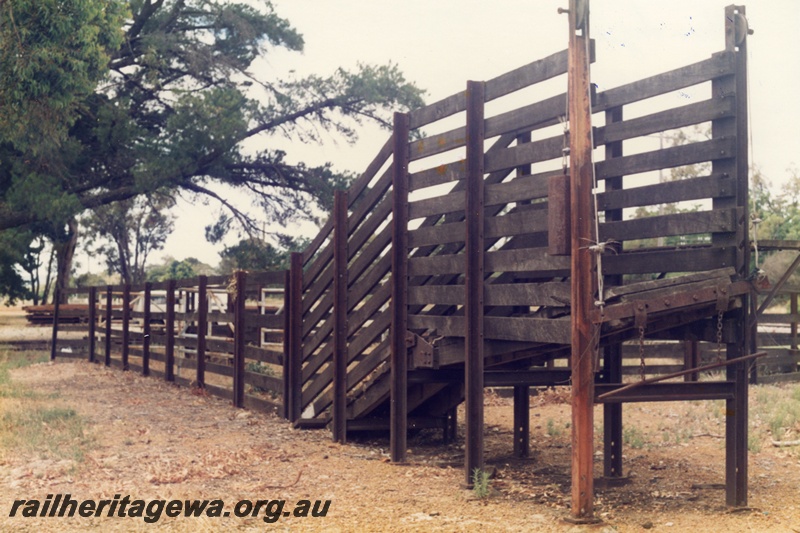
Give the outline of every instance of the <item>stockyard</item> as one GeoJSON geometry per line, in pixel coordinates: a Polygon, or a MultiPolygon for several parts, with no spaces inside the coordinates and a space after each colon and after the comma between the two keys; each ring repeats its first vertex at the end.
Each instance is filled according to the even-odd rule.
{"type": "Polygon", "coordinates": [[[799,242],[754,239],[749,214],[747,45],[751,35],[744,6],[728,6],[720,16],[720,50],[706,59],[608,89],[591,85],[589,65],[604,59],[589,34],[588,2],[569,1],[567,49],[485,81],[468,81],[464,91],[394,118],[392,133],[377,155],[346,191],[336,191],[331,217],[287,271],[249,271],[152,283],[75,287],[61,292],[52,308],[4,309],[0,333],[0,454],[4,530],[85,530],[514,531],[800,531],[800,397],[797,295],[789,282],[800,258],[767,275],[758,261],[784,250],[798,258],[799,242]],[[626,151],[643,137],[698,126],[710,135],[658,150],[626,151]],[[704,207],[630,218],[629,212],[664,203],[698,202],[704,207]],[[700,173],[679,181],[644,179],[643,174],[696,165],[700,173]],[[658,100],[689,88],[703,87],[705,98],[658,100]],[[439,132],[425,137],[412,133],[424,127],[439,132]]]}

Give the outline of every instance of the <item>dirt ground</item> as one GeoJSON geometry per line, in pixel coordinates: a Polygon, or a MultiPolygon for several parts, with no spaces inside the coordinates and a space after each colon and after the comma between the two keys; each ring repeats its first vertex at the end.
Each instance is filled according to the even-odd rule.
{"type": "MultiPolygon", "coordinates": [[[[12,382],[39,397],[50,397],[55,406],[74,409],[85,421],[89,445],[79,460],[51,457],[31,451],[6,451],[0,455],[0,529],[4,531],[153,531],[281,530],[304,531],[788,531],[800,532],[800,452],[797,447],[774,447],[768,434],[757,430],[750,459],[750,509],[731,512],[724,506],[723,402],[654,403],[625,406],[625,486],[596,488],[596,514],[603,522],[592,526],[575,526],[563,521],[569,514],[569,411],[565,393],[546,392],[531,398],[531,458],[522,460],[512,457],[512,401],[497,394],[486,394],[486,456],[488,468],[496,471],[488,498],[479,499],[463,487],[463,426],[454,445],[443,446],[438,431],[411,435],[409,465],[389,464],[387,438],[361,438],[345,445],[333,444],[326,430],[296,430],[279,417],[234,409],[229,402],[195,393],[161,381],[82,362],[55,362],[24,367],[11,371],[12,382]],[[140,518],[29,518],[8,516],[14,499],[40,499],[67,492],[75,499],[112,499],[117,494],[137,499],[221,499],[230,510],[238,500],[287,499],[287,509],[300,500],[332,500],[326,517],[281,517],[270,525],[262,517],[162,517],[153,525],[140,518]]],[[[783,392],[776,387],[753,387],[753,426],[766,425],[758,408],[783,392]]],[[[598,434],[596,474],[601,476],[601,438],[598,434]]],[[[602,426],[602,407],[595,413],[597,434],[602,426]]]]}

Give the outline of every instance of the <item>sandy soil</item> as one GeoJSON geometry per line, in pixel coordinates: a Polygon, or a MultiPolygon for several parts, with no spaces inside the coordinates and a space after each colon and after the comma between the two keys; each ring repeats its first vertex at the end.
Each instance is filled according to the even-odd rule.
{"type": "Polygon", "coordinates": [[[324,531],[635,531],[646,529],[681,531],[800,531],[800,462],[795,452],[767,446],[751,457],[750,510],[733,513],[724,508],[724,492],[716,484],[724,483],[722,425],[710,422],[714,411],[700,405],[650,404],[626,407],[626,421],[647,436],[649,424],[669,434],[675,428],[698,426],[702,431],[680,443],[654,443],[625,451],[625,469],[630,482],[623,487],[597,488],[597,513],[604,521],[596,526],[573,526],[562,521],[569,513],[569,450],[568,409],[561,394],[544,394],[532,399],[532,457],[523,461],[512,457],[511,401],[489,394],[486,407],[487,463],[497,469],[491,496],[480,501],[462,487],[463,441],[443,448],[436,433],[421,433],[410,438],[411,464],[401,466],[388,463],[386,439],[364,440],[343,445],[331,443],[329,432],[296,430],[278,417],[234,409],[229,403],[155,380],[82,362],[40,364],[13,371],[13,380],[39,393],[58,393],[57,405],[72,407],[87,419],[94,441],[83,463],[42,459],[30,454],[6,456],[0,471],[0,530],[153,530],[139,518],[8,518],[12,499],[45,499],[47,494],[69,493],[76,499],[103,498],[129,494],[133,499],[220,498],[231,508],[240,499],[285,499],[291,504],[302,499],[332,501],[327,517],[288,517],[266,525],[262,518],[161,517],[158,530],[225,530],[230,529],[324,531]]]}
{"type": "MultiPolygon", "coordinates": [[[[44,457],[39,453],[14,451],[0,452],[0,531],[216,531],[231,530],[354,531],[728,531],[780,531],[800,533],[800,448],[772,447],[763,404],[788,391],[762,386],[751,388],[751,421],[757,437],[750,459],[750,508],[733,512],[724,506],[724,402],[652,403],[625,406],[624,485],[611,487],[596,483],[596,514],[603,522],[590,526],[576,526],[563,521],[569,514],[569,390],[547,391],[531,398],[531,456],[525,460],[513,457],[512,400],[489,392],[485,404],[487,469],[494,471],[489,498],[479,499],[463,487],[463,425],[456,443],[443,447],[440,432],[420,432],[409,437],[409,465],[390,464],[386,437],[362,437],[345,445],[334,444],[326,430],[296,430],[279,417],[235,409],[227,402],[150,378],[78,361],[61,360],[12,370],[12,381],[41,398],[48,395],[53,406],[75,409],[85,420],[91,443],[82,461],[44,457]],[[256,517],[161,517],[156,524],[145,523],[141,517],[31,518],[8,516],[14,499],[40,499],[66,492],[76,499],[112,499],[117,494],[135,499],[222,499],[230,511],[238,500],[286,500],[289,511],[300,500],[332,500],[325,517],[280,517],[275,523],[265,523],[263,511],[256,517]]],[[[0,339],[49,337],[49,328],[29,328],[17,310],[0,310],[0,339]]],[[[602,407],[595,409],[597,477],[602,475],[602,407]]]]}

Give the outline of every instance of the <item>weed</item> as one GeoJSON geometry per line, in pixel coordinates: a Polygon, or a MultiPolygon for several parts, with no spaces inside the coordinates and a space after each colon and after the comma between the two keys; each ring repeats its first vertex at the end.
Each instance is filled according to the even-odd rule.
{"type": "Polygon", "coordinates": [[[626,426],[623,430],[623,441],[624,445],[629,446],[634,449],[642,449],[645,445],[645,440],[643,432],[634,426],[626,426]]]}
{"type": "Polygon", "coordinates": [[[561,436],[562,432],[561,428],[557,426],[553,419],[548,418],[546,424],[546,430],[548,436],[553,437],[561,436]]]}
{"type": "Polygon", "coordinates": [[[491,482],[489,473],[479,468],[475,468],[472,477],[474,495],[479,499],[485,498],[489,495],[491,482]]]}
{"type": "Polygon", "coordinates": [[[9,370],[47,360],[47,354],[43,352],[11,352],[0,349],[0,445],[5,448],[16,449],[46,458],[71,459],[80,463],[91,440],[87,435],[83,421],[74,410],[49,406],[44,402],[55,398],[58,394],[41,394],[12,382],[9,370]]]}

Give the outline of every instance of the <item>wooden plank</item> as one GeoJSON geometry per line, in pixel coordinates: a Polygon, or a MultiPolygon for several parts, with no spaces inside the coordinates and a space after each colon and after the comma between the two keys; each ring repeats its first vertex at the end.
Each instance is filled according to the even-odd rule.
{"type": "Polygon", "coordinates": [[[562,154],[563,142],[564,142],[563,135],[559,135],[554,137],[510,147],[493,153],[487,153],[485,157],[485,168],[486,172],[495,172],[501,170],[515,167],[526,164],[535,163],[560,158],[562,154]]]}
{"type": "Polygon", "coordinates": [[[370,244],[373,240],[379,227],[387,221],[391,213],[391,195],[385,195],[378,205],[371,212],[369,218],[354,231],[351,230],[351,236],[348,244],[349,256],[348,260],[351,260],[360,253],[364,252],[365,245],[370,244]]]}
{"type": "Polygon", "coordinates": [[[466,160],[460,160],[453,162],[439,165],[433,168],[428,169],[409,174],[409,192],[429,187],[440,185],[445,183],[456,182],[464,178],[466,170],[466,160]]]}
{"type": "Polygon", "coordinates": [[[570,255],[570,237],[571,232],[570,225],[570,183],[569,176],[565,174],[551,176],[548,182],[548,203],[547,220],[548,242],[548,254],[555,256],[562,255],[570,255]]]}
{"type": "Polygon", "coordinates": [[[548,231],[548,211],[543,209],[525,210],[521,212],[512,212],[501,216],[487,217],[485,221],[485,237],[488,239],[496,239],[504,237],[508,237],[548,231]]]}
{"type": "Polygon", "coordinates": [[[354,309],[349,316],[348,335],[352,335],[361,328],[384,306],[389,302],[391,294],[391,284],[385,283],[380,286],[369,298],[365,300],[362,306],[354,309]]]}
{"type": "Polygon", "coordinates": [[[451,213],[458,211],[463,211],[465,207],[464,202],[464,196],[463,192],[453,192],[445,195],[415,201],[409,203],[409,220],[451,213]]]}
{"type": "MultiPolygon", "coordinates": [[[[283,330],[284,320],[282,315],[270,314],[255,314],[249,311],[245,316],[245,324],[247,328],[255,327],[268,329],[283,330]]],[[[217,322],[217,320],[213,320],[221,314],[209,314],[209,321],[217,322]]]]}
{"type": "Polygon", "coordinates": [[[566,92],[528,105],[517,108],[511,111],[496,115],[487,119],[485,123],[485,134],[487,138],[507,133],[522,131],[529,131],[557,124],[566,113],[566,92]]]}
{"type": "Polygon", "coordinates": [[[360,278],[365,271],[377,261],[380,255],[384,252],[391,242],[391,225],[389,224],[380,231],[377,235],[373,234],[372,238],[368,244],[359,253],[352,262],[349,268],[349,282],[352,287],[357,283],[361,283],[360,278]]]}
{"type": "Polygon", "coordinates": [[[715,269],[735,265],[736,252],[735,247],[688,247],[681,249],[670,249],[614,254],[604,256],[603,263],[604,271],[607,275],[620,274],[637,274],[671,272],[694,272],[715,269]]]}
{"type": "Polygon", "coordinates": [[[315,286],[320,284],[320,279],[326,279],[330,276],[331,262],[333,254],[332,242],[329,242],[313,260],[309,266],[304,271],[304,291],[310,291],[310,287],[315,286]]]}
{"type": "Polygon", "coordinates": [[[709,59],[647,78],[602,92],[597,94],[593,108],[593,112],[604,111],[610,108],[619,107],[631,103],[695,85],[716,78],[732,74],[734,69],[734,54],[730,52],[723,52],[714,55],[709,59]]]}
{"type": "Polygon", "coordinates": [[[128,370],[128,350],[130,342],[130,305],[131,299],[130,284],[124,286],[122,303],[123,307],[122,330],[122,360],[123,370],[128,370]]]}
{"type": "Polygon", "coordinates": [[[562,173],[547,172],[538,174],[516,177],[511,180],[500,183],[487,183],[485,186],[485,206],[495,206],[504,205],[510,203],[545,198],[548,196],[549,184],[550,177],[554,175],[562,175],[562,173]]]}
{"type": "Polygon", "coordinates": [[[725,95],[720,97],[716,96],[708,100],[666,110],[637,118],[614,123],[595,129],[594,135],[595,145],[599,146],[609,143],[666,131],[710,121],[716,119],[733,116],[735,99],[732,95],[725,95]]]}
{"type": "MultiPolygon", "coordinates": [[[[567,69],[567,50],[563,50],[518,68],[486,81],[485,98],[487,102],[516,91],[566,73],[567,69]]],[[[594,49],[594,41],[589,45],[594,49]]],[[[591,56],[595,54],[592,49],[591,56]]]]}
{"type": "Polygon", "coordinates": [[[717,232],[735,232],[742,213],[740,208],[706,211],[684,212],[665,215],[661,215],[615,222],[600,223],[600,242],[644,239],[657,237],[678,236],[717,232]]]}
{"type": "Polygon", "coordinates": [[[640,173],[722,159],[730,158],[735,155],[736,138],[730,137],[700,142],[632,155],[615,158],[608,161],[598,162],[595,166],[598,180],[610,177],[640,173]]]}
{"type": "MultiPolygon", "coordinates": [[[[464,92],[460,92],[443,99],[412,111],[408,114],[409,118],[409,129],[413,130],[463,111],[466,109],[466,98],[464,92]]],[[[394,153],[396,158],[398,152],[396,148],[394,153]]]]}
{"type": "Polygon", "coordinates": [[[531,248],[527,249],[505,250],[486,252],[486,272],[537,272],[544,276],[562,276],[569,275],[570,269],[570,262],[569,257],[548,256],[546,248],[531,248]]]}
{"type": "Polygon", "coordinates": [[[303,321],[302,334],[304,337],[310,334],[310,332],[319,327],[319,325],[326,320],[333,306],[333,291],[327,291],[325,295],[309,313],[303,317],[303,321]]]}
{"type": "Polygon", "coordinates": [[[366,191],[369,184],[392,155],[393,149],[393,140],[390,136],[370,163],[367,168],[351,185],[348,190],[348,207],[354,211],[358,211],[355,207],[357,203],[367,200],[367,198],[361,196],[364,191],[366,191]]]}
{"type": "Polygon", "coordinates": [[[280,365],[284,365],[284,353],[280,351],[268,348],[249,345],[246,345],[244,352],[246,358],[255,360],[271,364],[280,365]]]}
{"type": "Polygon", "coordinates": [[[245,371],[244,376],[244,382],[247,384],[274,392],[283,396],[283,383],[281,379],[277,377],[249,371],[245,371]]]}
{"type": "Polygon", "coordinates": [[[333,320],[331,316],[327,320],[317,327],[311,335],[304,338],[303,349],[303,360],[307,359],[324,343],[328,340],[333,330],[333,320]]]}
{"type": "MultiPolygon", "coordinates": [[[[248,279],[247,277],[248,286],[271,285],[279,286],[283,287],[285,271],[279,271],[248,272],[248,279]]],[[[211,284],[211,278],[209,278],[209,284],[211,284]]]]}
{"type": "Polygon", "coordinates": [[[326,240],[330,237],[332,230],[332,226],[333,224],[330,218],[323,226],[307,248],[302,252],[304,265],[311,262],[313,260],[318,260],[319,258],[318,254],[326,240]]]}
{"type": "Polygon", "coordinates": [[[150,350],[151,316],[151,301],[152,287],[150,283],[145,283],[145,287],[143,296],[144,300],[143,337],[142,371],[144,375],[149,375],[150,350]]]}
{"type": "Polygon", "coordinates": [[[462,220],[461,222],[449,223],[432,226],[421,227],[408,232],[408,244],[410,248],[459,242],[464,242],[465,237],[466,225],[462,220]]]}
{"type": "Polygon", "coordinates": [[[485,317],[485,335],[487,339],[506,340],[510,341],[570,344],[571,336],[569,318],[550,319],[542,318],[516,317],[485,317]]]}
{"type": "MultiPolygon", "coordinates": [[[[465,300],[465,292],[462,285],[434,285],[428,284],[419,286],[409,286],[408,291],[408,299],[410,305],[428,305],[432,304],[439,305],[463,305],[465,300]]],[[[491,286],[487,286],[487,292],[491,286]]]]}
{"type": "Polygon", "coordinates": [[[465,146],[466,140],[466,128],[462,126],[458,128],[410,142],[408,148],[410,156],[409,161],[414,161],[442,153],[465,146]]]}
{"type": "Polygon", "coordinates": [[[351,360],[367,350],[370,345],[378,341],[380,336],[390,327],[391,314],[389,310],[377,314],[371,323],[367,326],[359,330],[352,338],[348,349],[349,357],[351,360]]]}
{"type": "Polygon", "coordinates": [[[280,411],[286,407],[283,404],[263,398],[250,395],[245,395],[244,400],[244,407],[248,409],[267,413],[272,412],[282,412],[280,411]]]}
{"type": "Polygon", "coordinates": [[[307,313],[318,300],[322,297],[323,293],[329,289],[333,280],[332,269],[332,263],[329,262],[323,271],[313,284],[308,285],[304,288],[303,303],[303,314],[307,313]]]}
{"type": "Polygon", "coordinates": [[[440,255],[428,257],[413,257],[408,260],[408,276],[428,276],[446,274],[458,274],[464,272],[464,259],[463,254],[453,254],[451,255],[440,255]]]}
{"type": "Polygon", "coordinates": [[[383,280],[384,280],[391,269],[391,254],[387,253],[381,257],[357,283],[351,287],[348,297],[350,304],[354,306],[372,292],[375,287],[383,280]]]}
{"type": "Polygon", "coordinates": [[[683,290],[680,286],[685,285],[712,280],[719,280],[721,277],[726,283],[730,281],[731,276],[735,275],[735,269],[731,267],[717,269],[690,274],[685,274],[675,277],[644,281],[626,284],[609,288],[606,292],[606,299],[609,300],[622,296],[636,294],[642,294],[646,296],[656,290],[667,289],[683,290]]]}
{"type": "Polygon", "coordinates": [[[96,346],[97,310],[97,287],[91,287],[89,293],[88,302],[89,300],[89,313],[88,326],[89,330],[88,333],[89,345],[88,349],[90,362],[95,362],[96,358],[96,346]]]}
{"type": "Polygon", "coordinates": [[[529,283],[493,284],[487,285],[485,289],[485,305],[498,306],[568,306],[570,298],[570,287],[568,282],[549,282],[547,283],[529,283]]]}
{"type": "MultiPolygon", "coordinates": [[[[603,192],[598,195],[598,209],[602,211],[667,203],[732,196],[736,195],[734,180],[726,176],[711,175],[638,187],[603,192]]],[[[758,247],[762,245],[761,240],[758,247]]]]}

